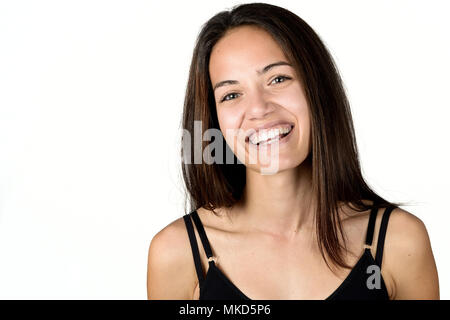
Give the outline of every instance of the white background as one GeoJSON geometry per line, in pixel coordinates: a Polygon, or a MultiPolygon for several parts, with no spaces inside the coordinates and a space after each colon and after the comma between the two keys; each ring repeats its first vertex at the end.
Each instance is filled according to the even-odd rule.
{"type": "MultiPolygon", "coordinates": [[[[233,1],[0,1],[0,299],[146,299],[147,250],[152,237],[165,226],[184,214],[179,162],[179,140],[182,106],[190,61],[195,39],[202,24],[215,14],[238,3],[233,1]]],[[[351,104],[364,176],[372,187],[390,201],[408,201],[413,205],[403,208],[420,218],[427,226],[438,268],[442,299],[450,299],[450,262],[448,250],[450,164],[449,143],[449,92],[450,56],[448,7],[446,1],[270,1],[288,9],[301,17],[315,29],[332,53],[342,75],[351,104]]]]}

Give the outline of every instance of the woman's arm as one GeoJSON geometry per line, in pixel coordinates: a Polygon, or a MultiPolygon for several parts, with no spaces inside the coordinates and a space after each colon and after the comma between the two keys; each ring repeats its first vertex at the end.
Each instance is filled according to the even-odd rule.
{"type": "Polygon", "coordinates": [[[425,225],[419,218],[408,212],[400,208],[394,210],[391,215],[386,236],[386,245],[385,252],[386,256],[383,260],[382,268],[386,267],[393,280],[394,293],[392,298],[398,300],[427,299],[440,299],[439,288],[438,275],[429,237],[425,225]]]}
{"type": "Polygon", "coordinates": [[[191,250],[189,246],[189,239],[185,228],[183,219],[181,218],[171,223],[155,235],[152,240],[148,252],[147,289],[147,298],[150,300],[189,300],[193,299],[193,292],[196,285],[196,275],[191,250]]]}

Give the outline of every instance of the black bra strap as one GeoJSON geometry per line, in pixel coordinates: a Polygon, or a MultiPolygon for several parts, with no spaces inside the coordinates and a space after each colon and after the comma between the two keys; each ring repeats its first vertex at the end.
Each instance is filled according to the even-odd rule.
{"type": "Polygon", "coordinates": [[[202,284],[204,279],[199,252],[195,234],[190,216],[190,215],[186,214],[183,216],[185,223],[190,242],[194,260],[194,262],[200,286],[202,284]]]}
{"type": "MultiPolygon", "coordinates": [[[[212,257],[212,251],[208,240],[203,226],[196,210],[191,213],[191,214],[195,224],[204,248],[205,253],[208,258],[212,257]]],[[[210,263],[212,260],[209,259],[210,263]]]]}
{"type": "Polygon", "coordinates": [[[368,225],[367,229],[366,236],[365,244],[369,246],[373,245],[372,244],[373,237],[375,224],[378,209],[377,207],[373,207],[370,213],[368,225]]]}
{"type": "Polygon", "coordinates": [[[389,219],[391,213],[395,207],[396,206],[390,206],[386,208],[382,218],[380,229],[378,237],[377,250],[376,254],[375,261],[380,268],[381,268],[382,259],[384,243],[389,219]]]}

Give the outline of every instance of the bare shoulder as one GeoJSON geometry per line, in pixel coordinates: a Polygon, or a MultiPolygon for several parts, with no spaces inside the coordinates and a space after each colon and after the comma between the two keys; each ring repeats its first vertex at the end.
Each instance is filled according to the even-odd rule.
{"type": "Polygon", "coordinates": [[[416,255],[419,253],[424,253],[428,250],[431,250],[431,245],[428,233],[425,225],[422,220],[413,214],[401,208],[396,207],[390,214],[386,239],[386,243],[392,251],[394,251],[398,254],[405,255],[409,257],[416,255]]]}
{"type": "Polygon", "coordinates": [[[169,224],[157,233],[152,239],[149,247],[148,256],[147,283],[147,291],[148,299],[156,299],[160,300],[167,299],[173,300],[184,299],[192,299],[193,291],[196,285],[196,275],[188,236],[183,218],[180,217],[169,224]]]}
{"type": "Polygon", "coordinates": [[[413,214],[401,208],[396,207],[391,213],[387,229],[385,241],[383,262],[382,267],[387,269],[392,278],[394,285],[394,299],[439,299],[439,290],[437,270],[432,250],[430,239],[425,225],[422,220],[413,214]]]}
{"type": "Polygon", "coordinates": [[[397,207],[392,210],[389,220],[389,227],[391,230],[391,236],[397,241],[396,245],[404,245],[408,246],[413,245],[419,245],[423,244],[423,241],[416,241],[419,240],[428,240],[428,234],[425,225],[422,220],[413,214],[401,208],[397,207]]]}

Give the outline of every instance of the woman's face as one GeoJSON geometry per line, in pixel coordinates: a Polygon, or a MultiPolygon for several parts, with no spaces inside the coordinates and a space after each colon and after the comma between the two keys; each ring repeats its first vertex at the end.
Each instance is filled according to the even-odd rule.
{"type": "Polygon", "coordinates": [[[263,150],[272,157],[277,153],[278,171],[296,167],[304,161],[310,150],[310,123],[309,110],[301,82],[294,69],[275,40],[265,30],[252,26],[242,26],[229,31],[213,47],[210,58],[209,70],[214,94],[219,125],[227,143],[240,161],[249,168],[261,171],[262,162],[260,157],[255,158],[254,155],[263,150]],[[275,142],[278,147],[274,147],[270,142],[275,142]]]}

